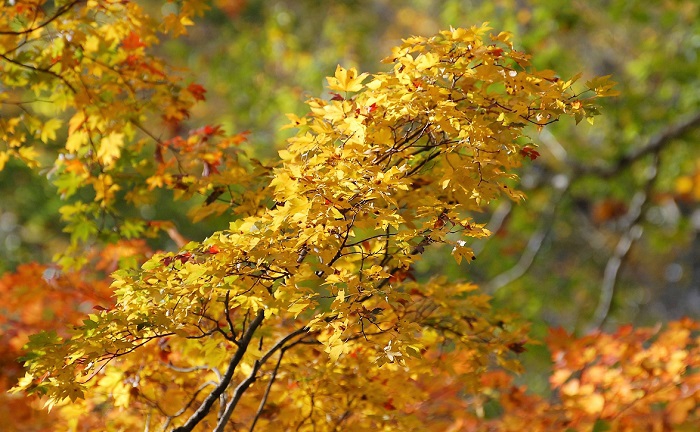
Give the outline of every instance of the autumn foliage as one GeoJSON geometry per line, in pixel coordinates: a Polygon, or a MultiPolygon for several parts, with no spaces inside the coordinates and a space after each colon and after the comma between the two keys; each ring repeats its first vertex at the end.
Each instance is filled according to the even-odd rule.
{"type": "Polygon", "coordinates": [[[387,56],[388,72],[370,74],[339,66],[327,80],[329,95],[308,100],[306,115],[288,115],[294,133],[275,161],[257,161],[241,148],[246,133],[230,134],[218,125],[185,126],[193,105],[206,101],[206,89],[170,67],[150,50],[164,35],[181,36],[207,5],[185,0],[158,26],[135,2],[87,1],[5,4],[0,20],[3,116],[0,163],[16,157],[37,170],[49,161],[49,177],[67,203],[59,210],[72,244],[51,266],[26,265],[0,279],[4,387],[15,386],[5,398],[13,412],[0,413],[18,430],[157,430],[495,430],[691,430],[699,418],[698,324],[688,319],[653,329],[622,328],[613,334],[596,333],[577,339],[555,328],[547,341],[554,359],[550,399],[532,395],[512,381],[522,369],[517,357],[529,344],[527,323],[510,312],[492,309],[489,298],[476,285],[438,275],[419,281],[413,267],[428,249],[440,249],[458,262],[476,260],[469,242],[492,235],[473,215],[496,199],[522,201],[515,170],[540,156],[526,129],[538,130],[569,116],[576,122],[596,116],[596,98],[616,95],[608,76],[581,83],[533,68],[529,55],[514,49],[510,33],[491,33],[487,26],[446,30],[430,37],[408,37],[387,56]],[[195,222],[225,214],[230,227],[212,233],[203,241],[186,242],[170,221],[133,216],[163,188],[176,199],[200,198],[190,216],[195,222]],[[144,240],[166,232],[182,245],[178,251],[150,251],[144,240]],[[52,100],[52,113],[22,107],[21,96],[52,100]],[[50,412],[28,423],[37,396],[50,412]],[[22,355],[24,370],[8,360],[22,355]],[[60,37],[43,38],[50,30],[60,37]]]}

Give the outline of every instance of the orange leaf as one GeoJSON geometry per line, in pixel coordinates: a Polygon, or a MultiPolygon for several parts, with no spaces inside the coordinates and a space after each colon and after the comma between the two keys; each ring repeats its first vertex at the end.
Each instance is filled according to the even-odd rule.
{"type": "Polygon", "coordinates": [[[200,101],[205,101],[205,97],[206,89],[202,86],[198,84],[192,83],[187,87],[187,91],[193,96],[195,100],[200,101]]]}
{"type": "Polygon", "coordinates": [[[122,40],[122,47],[126,50],[133,50],[147,46],[141,41],[139,36],[134,32],[132,30],[126,38],[122,40]]]}

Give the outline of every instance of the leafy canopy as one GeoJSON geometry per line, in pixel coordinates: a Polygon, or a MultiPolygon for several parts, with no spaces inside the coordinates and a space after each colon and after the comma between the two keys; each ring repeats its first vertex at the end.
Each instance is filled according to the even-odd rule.
{"type": "MultiPolygon", "coordinates": [[[[60,210],[77,252],[82,242],[146,236],[168,223],[122,217],[118,203],[144,204],[154,188],[171,188],[184,196],[203,195],[206,203],[194,212],[194,220],[229,211],[233,214],[229,229],[216,232],[203,241],[187,243],[177,253],[156,253],[137,270],[126,265],[113,274],[114,305],[98,308],[67,333],[45,332],[30,336],[25,358],[27,371],[14,390],[38,394],[76,423],[108,404],[131,414],[110,417],[110,428],[147,427],[214,430],[259,423],[283,429],[413,430],[479,423],[487,397],[503,392],[502,408],[515,396],[492,369],[520,370],[513,355],[525,349],[527,326],[509,313],[491,310],[488,299],[474,285],[438,277],[418,282],[411,269],[427,248],[445,244],[457,261],[475,259],[469,241],[491,234],[471,216],[500,195],[519,202],[514,169],[540,155],[524,133],[525,127],[541,128],[567,115],[578,121],[596,114],[594,99],[615,94],[607,77],[591,79],[582,93],[550,71],[535,71],[527,55],[514,49],[507,32],[489,36],[487,26],[446,30],[432,37],[409,37],[386,58],[391,71],[371,75],[339,66],[328,82],[331,98],[310,98],[307,116],[288,115],[296,132],[272,167],[247,158],[237,147],[245,138],[208,125],[185,134],[178,131],[193,103],[204,100],[204,88],[182,80],[146,50],[158,40],[151,21],[137,5],[127,2],[57,2],[52,13],[36,5],[12,5],[3,24],[3,84],[10,89],[30,89],[38,100],[50,96],[54,111],[48,120],[2,93],[18,111],[2,119],[5,147],[0,160],[16,157],[38,167],[42,156],[54,155],[51,177],[62,195],[74,200],[60,210]],[[148,129],[159,115],[174,131],[172,138],[162,139],[148,129]],[[50,26],[60,35],[47,44],[41,33],[50,26]],[[64,147],[56,145],[61,127],[68,126],[64,147]],[[69,112],[67,125],[56,114],[69,112]]],[[[594,394],[595,385],[572,379],[576,366],[557,374],[554,383],[566,395],[579,395],[564,407],[591,414],[601,413],[606,397],[594,394]]],[[[183,1],[160,27],[176,35],[183,34],[202,5],[183,1]]],[[[678,355],[674,367],[663,371],[671,382],[688,367],[678,355]]],[[[689,404],[674,405],[675,423],[688,421],[689,404]]],[[[683,340],[673,340],[674,347],[687,346],[693,324],[685,323],[683,340]]],[[[88,261],[68,254],[61,263],[77,265],[88,261]]],[[[574,427],[586,416],[570,416],[562,424],[574,427]]]]}

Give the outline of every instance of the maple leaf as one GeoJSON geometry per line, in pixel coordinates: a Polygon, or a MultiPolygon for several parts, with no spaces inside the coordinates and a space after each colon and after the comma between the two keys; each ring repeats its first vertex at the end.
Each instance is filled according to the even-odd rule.
{"type": "Polygon", "coordinates": [[[534,148],[529,147],[525,146],[527,147],[523,147],[520,151],[520,153],[523,157],[527,157],[534,161],[536,159],[540,156],[540,153],[533,149],[534,148]]]}
{"type": "Polygon", "coordinates": [[[129,51],[138,49],[146,46],[146,44],[142,42],[138,34],[132,31],[127,35],[127,37],[122,40],[122,46],[124,49],[129,51]]]}
{"type": "Polygon", "coordinates": [[[62,121],[58,119],[51,119],[44,123],[41,129],[41,133],[40,138],[42,142],[47,143],[56,139],[56,131],[62,126],[62,121]]]}
{"type": "Polygon", "coordinates": [[[358,76],[356,68],[346,69],[338,65],[336,69],[334,77],[327,77],[328,85],[328,89],[346,92],[357,92],[361,90],[363,86],[362,83],[367,77],[368,73],[363,73],[358,76]]]}
{"type": "Polygon", "coordinates": [[[112,132],[101,140],[99,149],[96,156],[107,166],[112,166],[121,153],[121,149],[124,144],[124,134],[115,132],[112,132]]]}
{"type": "Polygon", "coordinates": [[[192,83],[188,85],[187,90],[193,96],[195,100],[199,101],[203,101],[207,98],[205,98],[206,89],[202,86],[198,84],[192,83]]]}

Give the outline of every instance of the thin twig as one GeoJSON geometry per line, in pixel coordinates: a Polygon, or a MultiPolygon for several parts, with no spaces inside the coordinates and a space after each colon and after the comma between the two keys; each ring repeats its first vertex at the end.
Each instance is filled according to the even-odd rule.
{"type": "Polygon", "coordinates": [[[250,432],[253,432],[256,424],[261,415],[270,393],[273,384],[275,380],[281,364],[282,359],[286,351],[287,350],[283,348],[280,353],[277,363],[274,368],[269,382],[254,418],[250,428],[250,432]]]}
{"type": "Polygon", "coordinates": [[[79,3],[86,1],[84,0],[76,0],[71,3],[64,5],[57,9],[53,16],[37,26],[22,30],[18,31],[10,31],[4,30],[0,31],[0,35],[14,35],[16,36],[28,34],[38,30],[46,26],[58,18],[79,3]]]}

